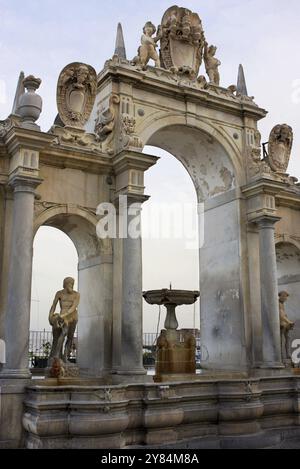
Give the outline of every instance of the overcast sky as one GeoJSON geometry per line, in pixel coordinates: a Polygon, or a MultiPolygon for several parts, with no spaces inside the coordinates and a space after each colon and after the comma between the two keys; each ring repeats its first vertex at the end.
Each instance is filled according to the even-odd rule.
{"type": "MultiPolygon", "coordinates": [[[[24,2],[17,0],[0,0],[0,119],[5,119],[11,110],[17,79],[20,71],[40,77],[43,81],[40,91],[44,101],[44,108],[40,121],[41,129],[47,132],[56,115],[56,86],[59,73],[66,64],[75,61],[89,63],[99,72],[107,58],[113,54],[117,22],[122,21],[128,57],[135,57],[144,23],[149,20],[158,25],[165,10],[173,4],[169,1],[117,0],[109,2],[100,0],[28,0],[24,2]]],[[[221,85],[228,86],[235,83],[239,62],[244,65],[249,94],[254,95],[258,104],[269,111],[267,118],[259,124],[263,141],[267,141],[270,131],[275,124],[286,122],[293,127],[295,136],[293,152],[289,172],[300,178],[300,156],[298,150],[300,143],[300,60],[298,51],[300,40],[300,0],[242,0],[183,0],[180,5],[198,12],[202,20],[208,42],[218,45],[217,57],[221,60],[221,85]]],[[[46,327],[49,304],[64,275],[76,273],[76,252],[71,242],[65,242],[61,233],[44,229],[39,232],[35,241],[35,252],[33,298],[40,301],[33,304],[33,329],[46,327]]],[[[198,288],[198,256],[196,251],[186,250],[183,242],[165,243],[151,243],[147,241],[144,248],[144,288],[165,287],[170,280],[176,288],[198,288]]],[[[169,200],[195,202],[195,193],[191,181],[179,163],[172,157],[164,155],[156,168],[150,170],[146,178],[147,187],[146,192],[152,196],[152,203],[162,202],[167,194],[169,200]]],[[[156,329],[157,310],[147,310],[145,317],[145,330],[152,331],[156,329]]],[[[190,309],[187,321],[183,321],[184,314],[180,315],[181,325],[193,326],[193,313],[190,309]]]]}

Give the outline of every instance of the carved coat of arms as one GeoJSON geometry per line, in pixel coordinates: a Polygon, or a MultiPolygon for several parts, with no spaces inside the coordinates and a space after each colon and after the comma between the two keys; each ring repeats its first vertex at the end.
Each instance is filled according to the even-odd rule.
{"type": "Polygon", "coordinates": [[[175,6],[168,9],[163,16],[161,27],[161,63],[162,67],[171,70],[188,75],[192,78],[196,78],[199,72],[203,57],[203,52],[205,41],[204,33],[201,20],[197,13],[193,13],[187,9],[175,6]]]}
{"type": "Polygon", "coordinates": [[[91,113],[95,101],[97,88],[97,74],[92,66],[81,63],[73,63],[66,66],[62,71],[59,77],[57,88],[57,103],[59,115],[62,122],[67,126],[79,128],[83,128],[91,113]]]}
{"type": "Polygon", "coordinates": [[[269,139],[269,145],[268,150],[269,156],[268,158],[271,169],[276,172],[286,173],[289,163],[293,142],[293,131],[291,127],[286,124],[281,125],[276,125],[272,130],[269,139]]]}

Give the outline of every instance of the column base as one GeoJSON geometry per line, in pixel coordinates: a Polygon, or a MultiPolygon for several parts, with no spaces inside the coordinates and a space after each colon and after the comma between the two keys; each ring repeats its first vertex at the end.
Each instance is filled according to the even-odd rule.
{"type": "Polygon", "coordinates": [[[32,376],[31,372],[27,369],[7,369],[5,368],[0,371],[0,379],[30,379],[33,377],[32,376]]]}
{"type": "Polygon", "coordinates": [[[272,362],[268,363],[269,362],[261,364],[256,368],[264,370],[273,369],[285,369],[285,367],[283,363],[281,362],[272,362]]]}

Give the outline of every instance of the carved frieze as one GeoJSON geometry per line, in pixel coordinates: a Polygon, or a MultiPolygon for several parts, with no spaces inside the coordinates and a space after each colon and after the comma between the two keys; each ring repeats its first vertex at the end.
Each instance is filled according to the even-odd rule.
{"type": "Polygon", "coordinates": [[[247,167],[248,177],[251,179],[259,178],[271,175],[271,170],[269,166],[262,158],[261,141],[261,135],[259,131],[253,129],[249,129],[246,134],[246,140],[247,148],[246,146],[247,160],[247,167]]]}
{"type": "Polygon", "coordinates": [[[95,152],[102,152],[102,145],[95,134],[86,133],[84,130],[70,127],[64,127],[54,126],[50,129],[50,133],[54,134],[57,138],[54,140],[53,145],[56,146],[69,146],[74,148],[83,149],[95,152]]]}
{"type": "Polygon", "coordinates": [[[116,123],[116,117],[117,107],[120,103],[120,99],[118,95],[112,94],[109,99],[108,107],[102,107],[97,113],[97,118],[95,121],[95,133],[97,137],[100,142],[104,142],[103,147],[104,151],[110,154],[113,153],[113,146],[114,134],[116,123]]]}
{"type": "MultiPolygon", "coordinates": [[[[262,159],[261,142],[261,133],[257,130],[252,130],[248,129],[246,136],[247,169],[248,177],[252,179],[266,178],[286,183],[294,190],[298,190],[298,179],[290,176],[283,171],[281,172],[275,170],[274,162],[271,163],[272,157],[274,158],[274,155],[270,154],[266,157],[262,159]]],[[[287,133],[292,139],[292,131],[290,127],[287,129],[287,133]]],[[[285,144],[290,147],[291,143],[290,141],[285,144]]],[[[276,135],[273,128],[272,133],[276,135]]],[[[286,165],[288,165],[288,161],[286,161],[286,165]]],[[[272,144],[272,138],[271,140],[271,146],[272,144]]]]}
{"type": "Polygon", "coordinates": [[[121,135],[120,140],[122,149],[131,147],[140,149],[143,148],[143,143],[136,133],[136,119],[134,116],[127,114],[123,114],[121,117],[121,135]]]}

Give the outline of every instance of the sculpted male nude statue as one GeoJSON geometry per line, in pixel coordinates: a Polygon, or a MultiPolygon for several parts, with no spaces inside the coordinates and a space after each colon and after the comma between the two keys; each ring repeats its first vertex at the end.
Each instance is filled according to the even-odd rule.
{"type": "Polygon", "coordinates": [[[295,327],[295,323],[289,320],[285,311],[285,304],[289,298],[289,294],[284,291],[279,293],[279,302],[280,322],[281,338],[281,342],[282,354],[283,358],[290,359],[291,357],[290,332],[295,327]]]}
{"type": "Polygon", "coordinates": [[[77,309],[80,301],[80,294],[74,290],[74,284],[75,282],[73,278],[66,278],[63,283],[63,290],[57,292],[49,314],[49,323],[51,324],[53,333],[53,343],[50,358],[57,358],[62,360],[66,363],[69,357],[76,328],[78,321],[78,313],[77,309]],[[61,309],[60,314],[55,313],[56,307],[59,302],[60,308],[61,309]],[[63,350],[65,339],[66,337],[67,339],[64,350],[63,350]]]}

